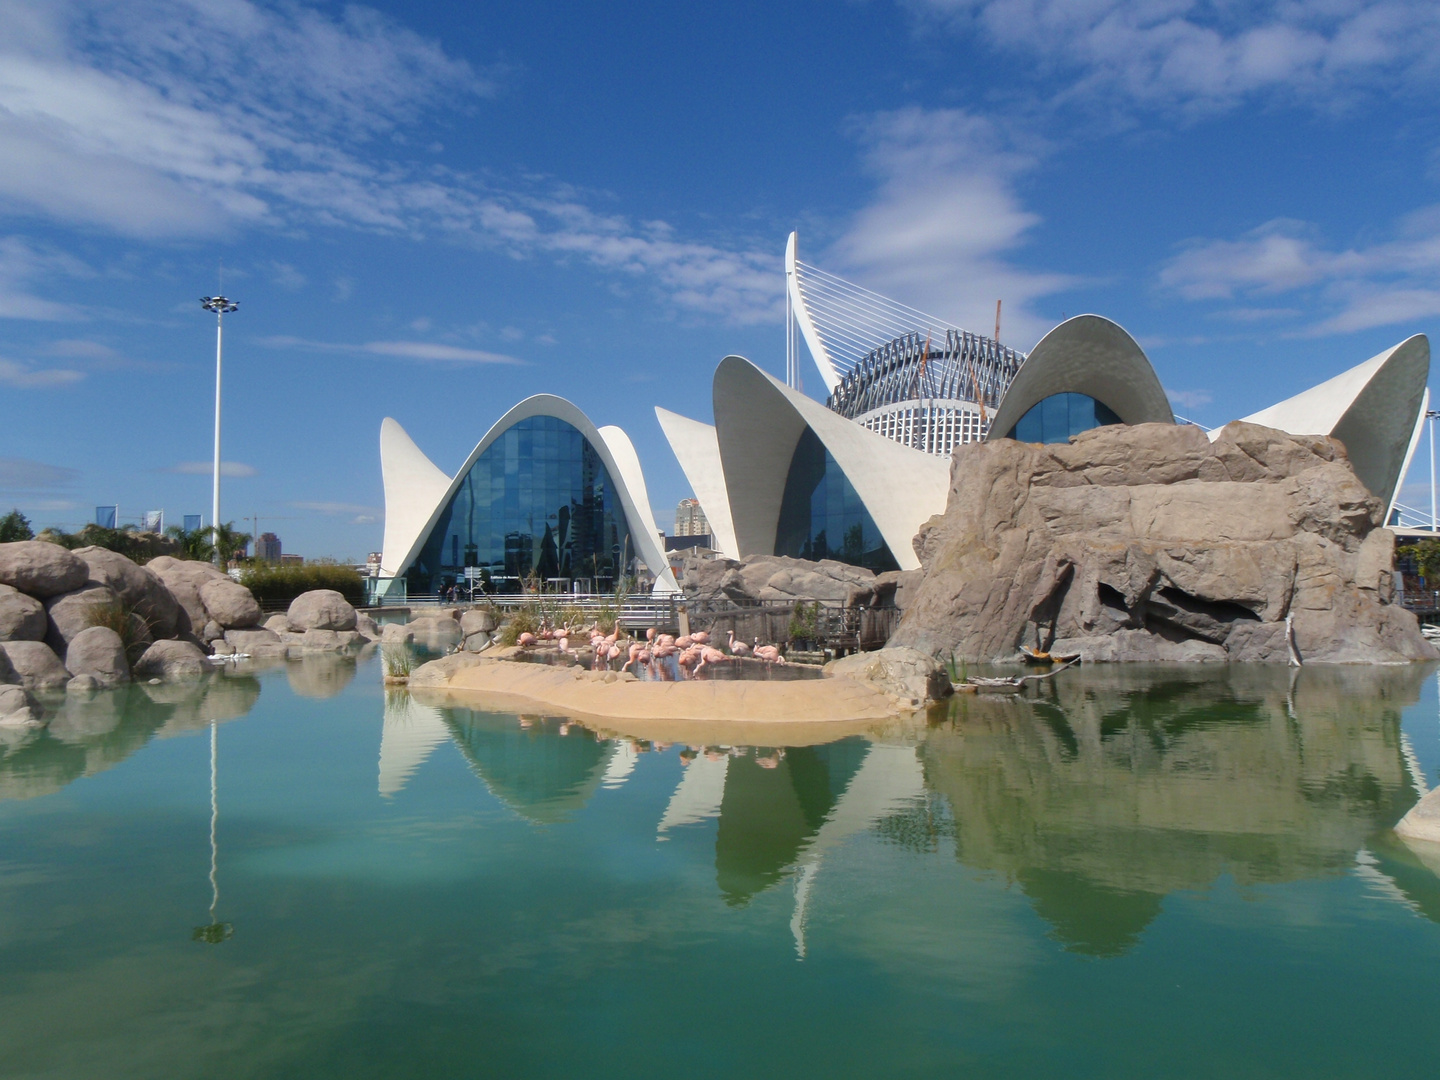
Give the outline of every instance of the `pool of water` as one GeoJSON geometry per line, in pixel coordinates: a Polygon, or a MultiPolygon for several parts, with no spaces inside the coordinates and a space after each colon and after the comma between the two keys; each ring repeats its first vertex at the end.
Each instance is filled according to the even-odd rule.
{"type": "Polygon", "coordinates": [[[816,746],[660,745],[641,729],[610,739],[558,718],[440,708],[382,688],[374,655],[357,664],[320,657],[258,673],[231,671],[199,687],[143,687],[62,706],[45,736],[0,742],[0,1074],[9,1077],[1327,1077],[1428,1075],[1440,1051],[1440,879],[1389,830],[1440,770],[1440,706],[1434,669],[1075,669],[1013,697],[962,697],[918,720],[816,746]]]}

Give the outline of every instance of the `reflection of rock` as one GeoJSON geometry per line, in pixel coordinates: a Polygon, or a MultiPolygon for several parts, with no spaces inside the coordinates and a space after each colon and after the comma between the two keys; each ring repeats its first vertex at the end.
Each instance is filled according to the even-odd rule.
{"type": "Polygon", "coordinates": [[[207,678],[198,682],[151,685],[142,685],[145,695],[157,704],[168,706],[168,712],[157,734],[161,736],[169,736],[203,728],[211,721],[223,721],[244,716],[253,708],[261,692],[260,681],[251,675],[226,673],[207,678]]]}
{"type": "Polygon", "coordinates": [[[927,573],[892,640],[924,651],[981,660],[1011,658],[1023,642],[1101,660],[1212,659],[1287,661],[1285,618],[1292,614],[1299,651],[1308,661],[1367,662],[1435,658],[1410,612],[1391,603],[1393,535],[1381,526],[1384,508],[1357,479],[1340,442],[1235,422],[1212,443],[1197,427],[1154,424],[1105,426],[1077,435],[1066,445],[1036,445],[1006,439],[956,448],[947,510],[924,526],[915,543],[927,573]]]}
{"type": "Polygon", "coordinates": [[[1418,841],[1440,844],[1440,788],[1430,792],[1412,807],[1395,827],[1395,833],[1408,841],[1418,841]]]}
{"type": "Polygon", "coordinates": [[[356,671],[356,663],[353,657],[335,653],[307,653],[298,660],[289,662],[286,669],[290,688],[297,696],[318,699],[333,697],[341,692],[354,678],[356,671]]]}
{"type": "Polygon", "coordinates": [[[1243,884],[1286,881],[1347,871],[1368,836],[1394,819],[1412,794],[1400,749],[1399,708],[1415,700],[1427,671],[1408,667],[1353,669],[1307,667],[1292,677],[1281,668],[1195,668],[1180,673],[1104,667],[1070,671],[1048,684],[1039,699],[999,700],[961,696],[952,705],[953,726],[934,731],[922,746],[927,783],[951,804],[958,857],[966,864],[999,872],[1018,882],[1067,946],[1079,952],[1111,956],[1133,945],[1171,890],[1203,887],[1226,872],[1243,884]]]}

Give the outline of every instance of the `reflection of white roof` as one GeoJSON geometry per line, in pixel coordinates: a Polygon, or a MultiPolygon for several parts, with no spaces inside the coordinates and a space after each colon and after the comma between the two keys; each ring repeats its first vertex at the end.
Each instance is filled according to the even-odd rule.
{"type": "Polygon", "coordinates": [[[386,502],[386,525],[381,575],[400,578],[411,566],[443,511],[477,460],[499,437],[518,422],[537,416],[554,417],[576,428],[597,453],[614,483],[636,552],[656,576],[655,592],[679,592],[659,540],[638,458],[627,435],[618,426],[599,429],[570,401],[544,393],[523,400],[498,420],[475,447],[453,479],[447,477],[427,459],[396,421],[386,417],[381,428],[381,460],[386,502]]]}
{"type": "Polygon", "coordinates": [[[386,694],[379,758],[379,795],[389,798],[403,789],[412,774],[430,755],[437,745],[450,738],[450,730],[444,722],[439,709],[416,702],[408,692],[386,694]]]}
{"type": "Polygon", "coordinates": [[[1248,422],[1276,428],[1293,434],[1334,436],[1344,444],[1358,478],[1389,508],[1412,450],[1423,414],[1430,359],[1428,337],[1417,334],[1357,366],[1303,392],[1242,419],[1248,422]]]}
{"type": "Polygon", "coordinates": [[[1009,435],[1017,423],[1036,403],[1059,393],[1082,393],[1106,405],[1126,424],[1175,422],[1164,389],[1140,346],[1120,325],[1097,315],[1080,315],[1062,322],[1043,337],[1020,368],[995,413],[987,438],[992,441],[1009,435]]]}
{"type": "Polygon", "coordinates": [[[716,531],[723,550],[731,557],[773,554],[789,466],[801,435],[807,427],[814,432],[854,488],[902,570],[919,568],[912,541],[923,521],[944,511],[949,483],[949,461],[901,445],[840,416],[769,375],[741,356],[724,358],[713,377],[715,428],[657,410],[666,434],[710,522],[728,523],[731,536],[716,531]],[[709,449],[709,432],[714,432],[715,450],[709,449]]]}
{"type": "Polygon", "coordinates": [[[671,797],[657,829],[657,835],[661,836],[670,829],[699,822],[716,817],[720,811],[730,759],[727,753],[713,760],[704,755],[695,758],[684,770],[681,780],[671,797]]]}

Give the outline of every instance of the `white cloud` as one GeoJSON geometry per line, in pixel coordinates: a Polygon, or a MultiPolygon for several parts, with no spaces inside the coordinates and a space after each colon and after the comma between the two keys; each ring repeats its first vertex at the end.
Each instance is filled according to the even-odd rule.
{"type": "Polygon", "coordinates": [[[1195,410],[1209,404],[1214,400],[1211,392],[1207,390],[1173,390],[1166,387],[1165,392],[1173,407],[1188,410],[1195,410]]]}
{"type": "Polygon", "coordinates": [[[0,489],[8,493],[49,491],[67,486],[79,476],[76,470],[67,467],[51,465],[20,458],[0,458],[0,489]]]}
{"type": "Polygon", "coordinates": [[[52,321],[79,318],[79,312],[73,306],[43,299],[33,294],[33,285],[36,281],[61,276],[89,276],[89,270],[77,260],[54,251],[41,249],[18,237],[0,237],[0,318],[52,321]]]}
{"type": "MultiPolygon", "coordinates": [[[[201,236],[246,226],[329,226],[447,239],[503,249],[518,256],[581,260],[605,271],[652,279],[677,306],[747,322],[778,318],[781,301],[777,253],[680,240],[664,222],[636,223],[591,209],[575,190],[543,180],[505,186],[437,166],[431,157],[406,161],[402,129],[425,111],[465,109],[492,85],[440,47],[367,8],[350,6],[335,18],[297,5],[271,9],[243,0],[204,5],[184,0],[139,0],[81,9],[34,0],[8,0],[15,28],[0,43],[0,206],[149,240],[201,236]]],[[[336,281],[336,300],[348,298],[350,282],[336,281]]]]}
{"type": "Polygon", "coordinates": [[[855,130],[866,151],[867,166],[880,183],[874,202],[859,213],[829,252],[837,267],[853,274],[861,284],[979,332],[992,333],[996,299],[1005,301],[1002,337],[1028,348],[1052,324],[1034,313],[1033,301],[1077,284],[1076,278],[1028,271],[1005,260],[1005,254],[1019,248],[1040,218],[1023,206],[1015,189],[1017,177],[1037,165],[1039,148],[1021,148],[994,121],[959,110],[906,109],[857,120],[855,130]]]}
{"type": "Polygon", "coordinates": [[[324,352],[347,353],[364,353],[377,356],[424,361],[516,365],[527,365],[526,361],[512,356],[480,350],[435,343],[407,341],[379,341],[359,344],[327,343],[287,336],[274,336],[260,339],[262,345],[280,348],[298,348],[324,352]]]}
{"type": "MultiPolygon", "coordinates": [[[[1440,315],[1440,209],[1438,205],[1403,218],[1390,239],[1340,250],[1327,246],[1316,228],[1290,220],[1273,220],[1233,240],[1194,240],[1163,266],[1158,277],[1161,286],[1191,300],[1228,300],[1258,298],[1309,292],[1315,297],[1310,306],[1329,313],[1306,329],[1309,334],[1344,333],[1440,315]]],[[[1226,313],[1238,319],[1283,318],[1295,309],[1241,307],[1226,313]]]]}
{"type": "MultiPolygon", "coordinates": [[[[213,476],[213,461],[180,462],[167,471],[181,474],[213,476]]],[[[258,471],[253,466],[239,462],[221,461],[221,477],[246,478],[258,475],[258,471]]]]}
{"type": "Polygon", "coordinates": [[[1422,90],[1433,87],[1440,72],[1435,59],[1440,43],[1440,8],[1429,0],[1324,0],[1310,3],[1270,0],[1244,5],[1203,0],[906,0],[911,9],[962,33],[983,35],[1000,48],[1024,55],[1035,63],[1035,75],[1053,87],[1057,76],[1069,77],[1057,99],[1097,99],[1200,111],[1231,107],[1258,92],[1325,105],[1341,104],[1358,91],[1422,90]]]}
{"type": "Polygon", "coordinates": [[[38,389],[55,388],[70,385],[85,378],[84,372],[68,369],[38,368],[8,359],[0,358],[0,384],[21,389],[38,389]]]}

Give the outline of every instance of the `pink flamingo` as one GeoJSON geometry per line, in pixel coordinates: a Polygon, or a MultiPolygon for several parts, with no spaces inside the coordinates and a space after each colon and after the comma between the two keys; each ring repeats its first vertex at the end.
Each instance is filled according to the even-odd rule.
{"type": "Polygon", "coordinates": [[[751,647],[742,640],[736,640],[733,629],[729,631],[729,648],[731,653],[736,656],[743,657],[748,656],[751,651],[751,647]]]}
{"type": "Polygon", "coordinates": [[[690,635],[684,635],[676,639],[675,644],[683,650],[688,649],[694,644],[694,638],[690,635]]]}
{"type": "Polygon", "coordinates": [[[754,654],[756,658],[771,663],[785,663],[784,659],[780,654],[778,647],[771,645],[756,645],[754,649],[754,654]]]}
{"type": "Polygon", "coordinates": [[[535,645],[537,640],[534,634],[527,632],[522,632],[517,639],[517,644],[521,647],[529,647],[535,645]]]}
{"type": "Polygon", "coordinates": [[[696,631],[691,634],[693,641],[702,645],[708,644],[710,639],[709,633],[704,631],[696,631]]]}
{"type": "Polygon", "coordinates": [[[722,651],[705,645],[702,649],[700,664],[696,667],[696,675],[708,664],[716,664],[725,662],[729,659],[722,651]]]}

